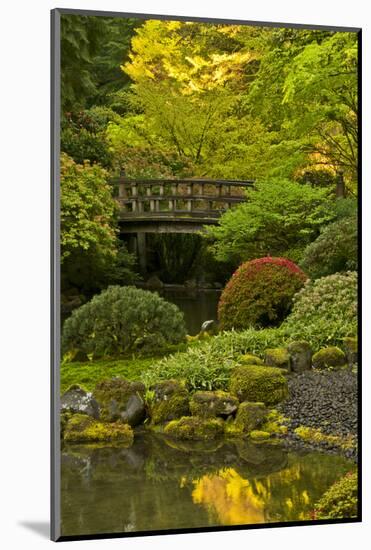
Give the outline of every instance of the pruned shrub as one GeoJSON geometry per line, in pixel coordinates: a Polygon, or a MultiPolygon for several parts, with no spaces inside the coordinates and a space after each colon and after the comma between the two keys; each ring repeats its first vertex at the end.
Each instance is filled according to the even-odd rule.
{"type": "Polygon", "coordinates": [[[353,216],[338,220],[325,227],[317,239],[306,247],[301,264],[301,266],[311,278],[317,278],[329,275],[334,273],[357,269],[358,263],[357,259],[358,255],[357,236],[357,217],[353,216]]]}
{"type": "Polygon", "coordinates": [[[313,281],[308,281],[302,290],[295,295],[292,312],[280,327],[286,332],[290,333],[293,339],[298,338],[312,342],[322,340],[322,343],[340,343],[342,338],[354,335],[357,331],[357,273],[352,272],[329,275],[313,281]]]}
{"type": "Polygon", "coordinates": [[[293,296],[302,288],[306,279],[306,275],[296,264],[284,258],[266,257],[243,263],[232,276],[223,292],[219,303],[218,312],[221,328],[225,330],[236,329],[244,329],[251,326],[258,327],[274,326],[280,324],[289,313],[291,309],[293,296]]]}
{"type": "Polygon", "coordinates": [[[168,344],[177,344],[185,339],[186,331],[183,315],[175,305],[167,302],[156,293],[130,287],[111,286],[100,294],[95,296],[92,300],[74,311],[64,324],[62,340],[62,349],[64,353],[76,349],[81,350],[87,354],[96,357],[115,357],[134,351],[148,352],[168,344]]]}

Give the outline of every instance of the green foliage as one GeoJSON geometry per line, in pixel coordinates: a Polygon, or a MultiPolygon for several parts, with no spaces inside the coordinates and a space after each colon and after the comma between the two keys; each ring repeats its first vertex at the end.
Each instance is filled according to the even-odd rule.
{"type": "Polygon", "coordinates": [[[105,280],[107,273],[115,264],[117,260],[117,241],[115,223],[117,206],[112,196],[110,187],[107,183],[107,172],[97,164],[93,165],[87,162],[82,165],[76,163],[65,154],[61,154],[61,251],[62,273],[62,288],[74,286],[84,289],[99,288],[99,283],[105,280]]]}
{"type": "Polygon", "coordinates": [[[175,379],[184,381],[189,390],[228,390],[232,370],[239,364],[244,364],[241,355],[254,354],[263,357],[266,349],[271,348],[285,347],[291,342],[304,340],[310,343],[311,347],[317,350],[326,345],[342,345],[344,333],[354,334],[356,322],[355,318],[349,323],[344,324],[344,320],[341,316],[338,321],[335,316],[329,319],[317,320],[306,324],[305,319],[299,323],[283,323],[280,327],[257,330],[251,328],[240,332],[234,331],[224,332],[207,340],[195,344],[186,351],[180,351],[152,363],[143,373],[141,378],[148,388],[160,380],[175,379]]]}
{"type": "Polygon", "coordinates": [[[159,358],[149,357],[134,357],[125,359],[109,360],[102,360],[90,361],[81,363],[77,362],[62,362],[60,370],[61,379],[60,383],[62,395],[70,386],[79,385],[83,386],[87,390],[92,391],[98,382],[105,379],[117,377],[132,380],[138,380],[145,371],[159,358]]]}
{"type": "Polygon", "coordinates": [[[141,20],[125,18],[111,18],[62,14],[61,19],[61,76],[62,114],[68,111],[76,112],[90,104],[94,100],[97,104],[108,103],[115,107],[115,93],[128,85],[130,81],[120,69],[120,65],[127,55],[134,29],[142,24],[141,20]]]}
{"type": "Polygon", "coordinates": [[[266,367],[251,365],[240,366],[233,370],[230,382],[230,391],[238,397],[240,401],[260,402],[269,405],[274,405],[285,399],[288,395],[288,390],[287,381],[281,370],[274,367],[266,367]]]}
{"type": "Polygon", "coordinates": [[[350,472],[332,485],[324,494],[316,504],[314,509],[315,519],[338,519],[353,518],[357,517],[358,505],[358,477],[357,472],[350,472]]]}
{"type": "Polygon", "coordinates": [[[306,279],[305,275],[295,264],[283,258],[266,257],[244,263],[238,269],[232,276],[222,293],[218,308],[218,315],[220,323],[222,329],[242,329],[250,326],[261,327],[280,324],[290,311],[293,296],[303,285],[306,279]]]}
{"type": "Polygon", "coordinates": [[[110,109],[101,107],[93,107],[93,108],[75,113],[69,113],[62,119],[61,138],[61,150],[71,157],[77,163],[82,164],[87,160],[92,163],[96,162],[104,167],[108,168],[112,167],[113,157],[111,146],[106,134],[106,129],[109,122],[115,118],[115,114],[110,109]]]}
{"type": "Polygon", "coordinates": [[[344,170],[349,187],[354,188],[357,181],[357,40],[356,33],[298,30],[300,29],[276,29],[267,35],[265,54],[262,58],[258,73],[252,84],[248,100],[253,108],[258,108],[261,116],[269,131],[274,131],[278,137],[271,149],[272,155],[272,173],[291,174],[310,167],[321,168],[326,167],[333,172],[334,168],[340,167],[344,170]]]}
{"type": "Polygon", "coordinates": [[[94,75],[92,69],[92,62],[93,56],[97,53],[100,41],[105,35],[106,26],[104,21],[101,17],[97,17],[74,15],[61,15],[61,94],[62,112],[79,109],[84,106],[86,102],[86,98],[94,94],[96,90],[94,75]]]}
{"type": "Polygon", "coordinates": [[[357,273],[353,272],[331,275],[312,281],[308,281],[300,292],[294,298],[294,305],[291,313],[281,326],[281,329],[290,334],[293,340],[305,340],[311,343],[316,342],[324,344],[341,343],[342,338],[354,335],[357,331],[357,273]]]}
{"type": "Polygon", "coordinates": [[[155,293],[130,287],[113,286],[95,296],[92,300],[74,311],[64,324],[62,339],[62,349],[65,353],[70,350],[78,349],[97,357],[110,357],[119,356],[131,351],[140,349],[147,350],[155,350],[167,343],[175,344],[185,340],[185,328],[183,316],[176,306],[167,302],[155,293]]]}
{"type": "Polygon", "coordinates": [[[304,251],[303,258],[300,265],[308,274],[312,278],[317,278],[339,272],[352,270],[356,271],[358,267],[357,225],[357,217],[345,217],[326,226],[316,240],[307,246],[304,251]]]}
{"type": "MultiPolygon", "coordinates": [[[[266,255],[282,255],[290,258],[290,251],[304,248],[318,234],[320,227],[334,218],[332,203],[328,197],[328,190],[311,186],[280,178],[257,181],[253,188],[247,191],[247,201],[237,206],[223,214],[218,225],[207,229],[210,240],[214,241],[211,245],[211,249],[218,261],[234,261],[236,265],[242,260],[247,260],[266,255]]],[[[297,250],[294,255],[298,256],[297,250]]]]}

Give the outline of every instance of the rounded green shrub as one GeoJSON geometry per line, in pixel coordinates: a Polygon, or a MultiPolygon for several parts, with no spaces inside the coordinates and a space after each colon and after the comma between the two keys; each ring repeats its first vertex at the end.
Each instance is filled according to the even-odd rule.
{"type": "Polygon", "coordinates": [[[183,315],[175,305],[167,302],[156,293],[130,287],[111,286],[98,295],[94,296],[92,300],[75,310],[65,322],[63,329],[62,342],[63,353],[77,349],[95,357],[112,357],[139,350],[147,352],[168,344],[177,344],[185,339],[186,331],[183,315]]]}
{"type": "Polygon", "coordinates": [[[292,339],[304,339],[312,343],[318,340],[340,343],[344,337],[353,336],[357,331],[357,272],[352,272],[334,274],[312,281],[308,281],[303,288],[295,295],[293,308],[291,313],[281,326],[284,331],[290,334],[292,339]]]}
{"type": "Polygon", "coordinates": [[[353,216],[338,220],[325,227],[317,239],[306,247],[302,260],[300,265],[306,272],[313,279],[344,271],[353,270],[357,270],[358,264],[357,225],[357,217],[353,216]]]}
{"type": "Polygon", "coordinates": [[[352,518],[357,517],[358,493],[358,477],[356,472],[350,472],[333,484],[324,494],[315,506],[315,519],[331,519],[352,518]]]}
{"type": "Polygon", "coordinates": [[[218,312],[221,328],[225,330],[236,329],[243,329],[251,326],[258,327],[263,327],[279,325],[291,310],[293,296],[302,288],[307,277],[301,269],[291,261],[284,258],[266,257],[243,263],[232,276],[221,296],[218,308],[218,312]]]}
{"type": "Polygon", "coordinates": [[[282,373],[282,370],[275,367],[251,366],[240,366],[235,368],[232,374],[230,384],[230,389],[231,393],[237,396],[240,401],[261,402],[267,405],[274,405],[284,400],[288,395],[288,386],[286,378],[282,373]]]}

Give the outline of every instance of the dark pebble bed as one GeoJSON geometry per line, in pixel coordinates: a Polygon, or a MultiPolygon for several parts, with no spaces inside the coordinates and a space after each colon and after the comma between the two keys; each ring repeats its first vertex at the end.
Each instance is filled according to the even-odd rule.
{"type": "Polygon", "coordinates": [[[319,429],[325,434],[345,437],[351,435],[357,437],[358,395],[357,384],[357,375],[349,370],[340,370],[336,371],[309,371],[299,375],[289,376],[289,398],[277,408],[288,418],[288,433],[285,439],[288,445],[300,448],[319,448],[331,453],[343,453],[348,459],[357,460],[357,449],[351,449],[344,450],[337,446],[326,443],[310,443],[304,442],[294,433],[294,429],[300,426],[304,426],[319,429]]]}

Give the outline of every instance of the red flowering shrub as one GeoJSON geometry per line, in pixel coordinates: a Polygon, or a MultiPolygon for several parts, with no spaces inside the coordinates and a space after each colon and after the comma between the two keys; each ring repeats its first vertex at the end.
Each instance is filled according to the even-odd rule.
{"type": "Polygon", "coordinates": [[[218,315],[221,327],[225,330],[247,328],[251,326],[258,327],[274,326],[280,324],[290,311],[294,294],[300,290],[307,278],[303,271],[294,263],[284,258],[265,257],[243,263],[232,276],[222,293],[218,308],[218,315]]]}

